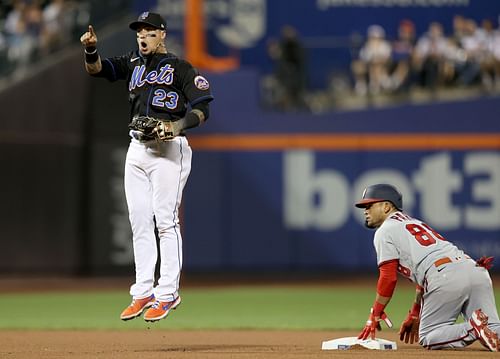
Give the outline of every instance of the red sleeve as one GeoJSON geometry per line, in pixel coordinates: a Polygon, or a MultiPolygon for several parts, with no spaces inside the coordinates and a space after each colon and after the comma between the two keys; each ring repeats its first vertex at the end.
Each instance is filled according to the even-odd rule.
{"type": "Polygon", "coordinates": [[[377,292],[380,296],[387,297],[392,297],[397,281],[397,270],[399,262],[398,260],[393,260],[382,263],[379,267],[379,277],[377,285],[377,292]]]}

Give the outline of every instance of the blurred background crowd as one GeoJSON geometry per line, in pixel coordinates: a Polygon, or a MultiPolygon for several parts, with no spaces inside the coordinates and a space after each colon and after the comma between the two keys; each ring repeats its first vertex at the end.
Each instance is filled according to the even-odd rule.
{"type": "Polygon", "coordinates": [[[0,65],[1,75],[6,76],[10,74],[18,73],[26,70],[28,65],[58,51],[71,44],[82,29],[89,22],[89,3],[70,0],[14,0],[10,1],[3,1],[0,10],[0,65]]]}
{"type": "Polygon", "coordinates": [[[497,24],[490,19],[477,20],[456,14],[452,20],[452,31],[447,34],[440,22],[432,21],[424,31],[418,33],[415,25],[409,18],[399,21],[396,38],[388,37],[383,26],[375,24],[368,27],[365,36],[353,34],[348,40],[351,57],[350,67],[344,67],[344,71],[331,77],[328,86],[321,91],[315,91],[308,87],[308,55],[310,51],[307,38],[302,38],[292,26],[288,25],[283,26],[280,38],[268,40],[268,55],[274,62],[274,71],[262,80],[262,84],[264,104],[268,107],[286,110],[320,112],[351,103],[365,105],[379,101],[383,103],[393,103],[421,95],[431,98],[439,91],[460,97],[476,94],[492,94],[500,91],[500,31],[497,24]]]}
{"type": "MultiPolygon", "coordinates": [[[[291,24],[283,25],[276,37],[268,36],[265,40],[266,55],[272,64],[272,70],[262,68],[260,85],[262,105],[268,109],[290,111],[324,112],[332,109],[390,103],[426,96],[433,99],[437,91],[447,90],[460,96],[481,93],[494,93],[500,91],[500,34],[497,21],[490,19],[476,19],[457,14],[451,20],[451,30],[447,33],[442,23],[430,20],[426,29],[417,29],[412,19],[399,19],[396,35],[391,36],[382,24],[371,24],[364,34],[353,32],[350,36],[338,37],[322,47],[343,47],[344,51],[349,53],[350,63],[333,74],[324,73],[328,80],[319,87],[311,81],[311,74],[317,70],[311,60],[317,48],[312,37],[303,35],[291,24]]],[[[31,64],[36,63],[65,48],[78,45],[78,38],[90,21],[106,24],[126,9],[130,2],[115,0],[104,3],[89,0],[8,0],[1,3],[0,12],[0,78],[11,78],[24,74],[31,64]]],[[[184,49],[176,47],[183,41],[172,37],[170,41],[181,56],[184,49]]]]}
{"type": "Polygon", "coordinates": [[[449,34],[444,33],[442,24],[435,22],[430,23],[426,32],[417,37],[413,23],[409,20],[404,20],[400,22],[397,39],[386,39],[384,29],[378,25],[373,25],[368,28],[366,42],[361,49],[357,58],[353,63],[352,69],[355,79],[355,89],[357,94],[363,95],[369,93],[376,94],[384,91],[395,92],[407,90],[412,84],[417,84],[425,88],[434,89],[439,86],[447,86],[451,85],[464,86],[481,83],[486,89],[490,89],[496,84],[500,85],[500,33],[495,29],[491,20],[483,19],[480,25],[474,20],[457,14],[453,20],[453,33],[449,34]]]}
{"type": "Polygon", "coordinates": [[[79,45],[79,38],[91,21],[97,25],[103,25],[111,23],[125,14],[130,15],[130,0],[111,0],[106,2],[95,0],[2,0],[0,4],[0,79],[4,82],[24,77],[34,65],[46,63],[65,50],[71,49],[79,45]]]}
{"type": "Polygon", "coordinates": [[[466,86],[476,84],[482,84],[487,91],[496,85],[500,86],[500,33],[494,26],[491,20],[485,18],[479,25],[475,20],[456,15],[453,20],[453,33],[445,34],[441,22],[431,22],[426,32],[417,37],[415,27],[411,20],[402,20],[399,26],[397,39],[386,39],[384,28],[379,25],[373,25],[368,28],[366,41],[352,65],[352,70],[355,80],[355,94],[364,95],[368,93],[377,94],[384,91],[389,92],[407,91],[412,85],[418,85],[430,89],[434,89],[439,86],[466,86]]]}

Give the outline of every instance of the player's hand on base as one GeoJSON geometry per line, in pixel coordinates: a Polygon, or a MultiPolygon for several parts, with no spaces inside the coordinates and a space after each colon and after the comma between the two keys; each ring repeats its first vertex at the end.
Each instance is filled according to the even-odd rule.
{"type": "Polygon", "coordinates": [[[359,335],[358,334],[358,339],[364,340],[370,337],[370,339],[375,339],[375,334],[377,327],[379,324],[376,318],[371,314],[370,315],[370,316],[365,325],[365,326],[359,335]]]}
{"type": "Polygon", "coordinates": [[[373,309],[372,309],[369,317],[366,323],[364,328],[358,336],[358,339],[364,340],[368,338],[375,339],[376,330],[382,330],[380,323],[382,319],[390,329],[392,327],[392,323],[384,311],[381,313],[380,317],[373,315],[373,309]]]}
{"type": "Polygon", "coordinates": [[[91,47],[95,47],[97,43],[97,37],[93,28],[91,24],[90,26],[89,24],[88,31],[83,34],[80,39],[80,40],[82,44],[85,48],[91,47]]]}

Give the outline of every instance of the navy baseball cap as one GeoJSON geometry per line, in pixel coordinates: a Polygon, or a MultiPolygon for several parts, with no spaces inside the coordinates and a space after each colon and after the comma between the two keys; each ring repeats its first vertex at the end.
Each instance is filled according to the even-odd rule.
{"type": "Polygon", "coordinates": [[[367,187],[363,193],[362,200],[354,205],[359,208],[364,208],[371,204],[379,202],[387,201],[392,202],[397,209],[402,210],[403,206],[401,193],[393,186],[389,184],[376,184],[367,187]]]}
{"type": "Polygon", "coordinates": [[[136,31],[142,26],[150,26],[162,30],[166,30],[166,22],[160,14],[149,12],[144,12],[138,16],[137,21],[132,22],[129,26],[132,30],[136,31]]]}

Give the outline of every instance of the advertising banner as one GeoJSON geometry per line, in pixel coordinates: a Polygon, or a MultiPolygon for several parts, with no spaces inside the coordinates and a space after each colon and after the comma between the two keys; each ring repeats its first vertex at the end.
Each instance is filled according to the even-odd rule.
{"type": "Polygon", "coordinates": [[[201,268],[207,267],[215,269],[221,267],[275,269],[305,269],[340,268],[350,270],[368,269],[374,264],[373,231],[364,228],[363,211],[353,206],[367,185],[378,183],[392,183],[402,191],[405,212],[420,218],[450,241],[458,244],[472,256],[500,255],[500,154],[498,150],[458,151],[371,151],[320,151],[298,149],[268,152],[203,152],[196,155],[194,170],[185,194],[186,265],[201,268]]]}

